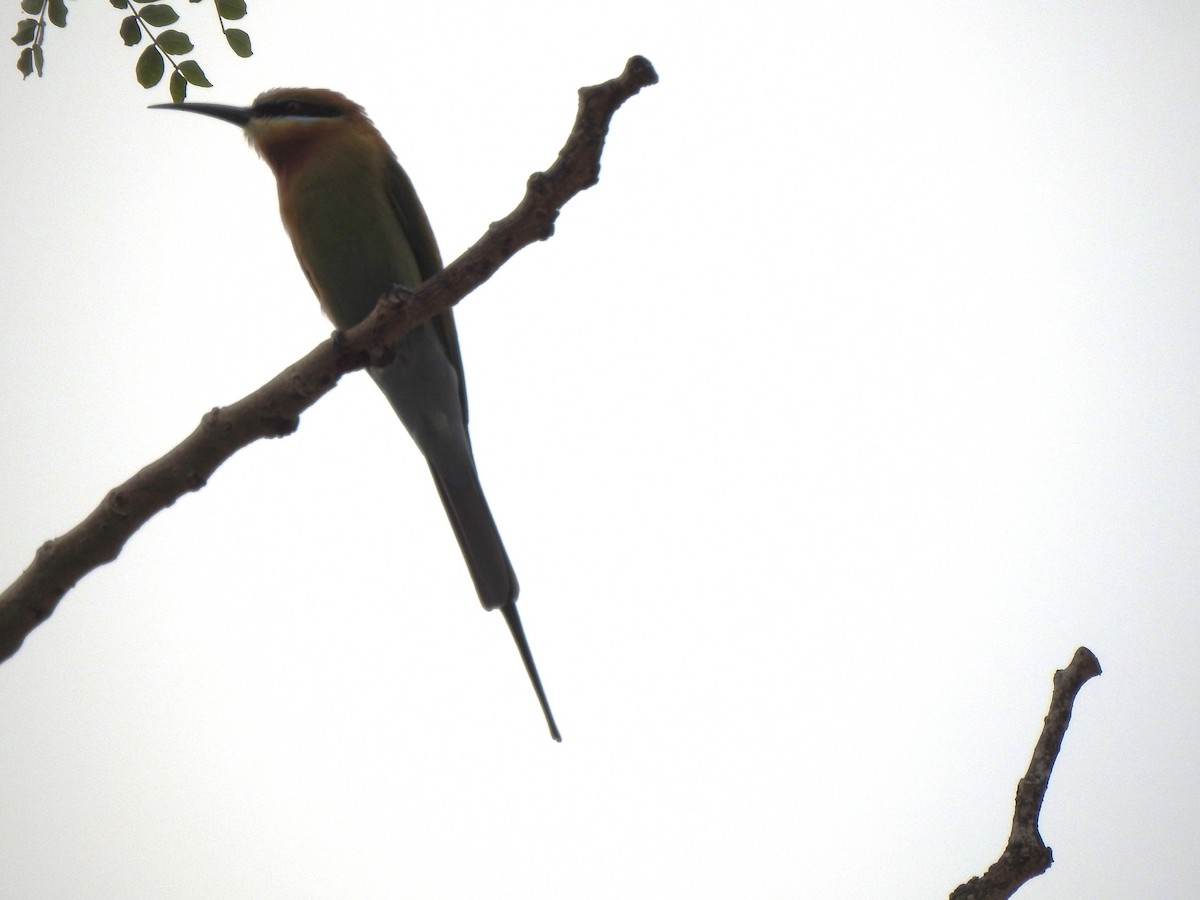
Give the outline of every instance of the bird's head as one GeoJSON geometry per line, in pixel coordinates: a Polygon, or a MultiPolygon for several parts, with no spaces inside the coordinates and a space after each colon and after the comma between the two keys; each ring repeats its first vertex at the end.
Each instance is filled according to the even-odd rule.
{"type": "Polygon", "coordinates": [[[156,104],[150,108],[184,110],[210,116],[242,127],[249,143],[264,159],[277,175],[303,162],[313,152],[331,140],[353,137],[372,143],[377,142],[386,152],[387,146],[361,107],[338,92],[317,88],[275,88],[260,94],[251,106],[243,107],[206,103],[178,103],[156,104]]]}

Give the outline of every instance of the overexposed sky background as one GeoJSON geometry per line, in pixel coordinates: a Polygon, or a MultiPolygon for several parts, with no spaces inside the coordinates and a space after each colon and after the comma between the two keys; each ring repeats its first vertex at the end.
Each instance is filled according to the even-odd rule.
{"type": "MultiPolygon", "coordinates": [[[[332,86],[365,105],[415,181],[449,260],[516,204],[529,173],[549,165],[573,121],[576,88],[615,76],[634,52],[648,56],[663,79],[617,113],[597,186],[567,206],[552,240],[526,250],[459,308],[476,458],[523,588],[521,612],[565,741],[551,743],[501,617],[481,612],[423,461],[366,376],[353,376],[305,416],[296,436],[253,446],[136,535],[117,562],[87,577],[0,671],[0,873],[11,898],[924,898],[941,896],[994,861],[1009,831],[1013,791],[1042,724],[1053,672],[1086,643],[1106,670],[1082,691],[1041,821],[1057,862],[1021,898],[1190,897],[1200,876],[1200,653],[1200,181],[1200,8],[1193,3],[985,4],[717,4],[257,3],[245,21],[257,54],[241,62],[219,44],[209,6],[186,8],[212,88],[190,98],[242,104],[273,85],[332,86]]],[[[168,95],[139,88],[108,3],[72,3],[69,29],[49,34],[45,79],[1,75],[0,480],[5,521],[0,582],[17,576],[41,542],[70,528],[120,482],[183,438],[209,408],[239,399],[329,334],[278,222],[272,176],[228,124],[145,109],[168,95]]]]}

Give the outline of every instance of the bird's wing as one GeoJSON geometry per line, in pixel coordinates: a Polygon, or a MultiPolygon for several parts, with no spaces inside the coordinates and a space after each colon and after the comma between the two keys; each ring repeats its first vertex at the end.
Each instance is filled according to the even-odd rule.
{"type": "Polygon", "coordinates": [[[433,232],[421,203],[410,180],[396,159],[392,156],[387,164],[385,175],[389,199],[404,232],[408,238],[419,268],[421,279],[428,279],[442,269],[443,265],[433,232]]]}
{"type": "MultiPolygon", "coordinates": [[[[431,226],[411,181],[394,156],[388,161],[385,176],[389,200],[414,253],[423,282],[444,268],[431,226]]],[[[434,318],[433,322],[447,354],[458,375],[460,399],[465,422],[467,418],[467,402],[464,372],[454,319],[451,312],[447,311],[434,318]]]]}

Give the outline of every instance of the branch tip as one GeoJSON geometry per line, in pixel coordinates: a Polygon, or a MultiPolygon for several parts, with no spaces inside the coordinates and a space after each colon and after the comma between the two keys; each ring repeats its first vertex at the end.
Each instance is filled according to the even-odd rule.
{"type": "Polygon", "coordinates": [[[647,87],[658,83],[659,77],[651,62],[641,55],[635,55],[628,60],[621,77],[627,79],[640,87],[647,87]]]}
{"type": "Polygon", "coordinates": [[[1040,835],[1038,822],[1052,770],[1056,762],[1071,716],[1075,698],[1084,683],[1101,672],[1099,661],[1089,649],[1080,646],[1066,668],[1055,672],[1050,706],[1026,773],[1019,781],[1015,797],[1013,821],[1007,845],[997,861],[980,877],[974,877],[958,887],[950,896],[950,900],[1007,900],[1026,882],[1048,870],[1053,862],[1053,854],[1040,835]]]}

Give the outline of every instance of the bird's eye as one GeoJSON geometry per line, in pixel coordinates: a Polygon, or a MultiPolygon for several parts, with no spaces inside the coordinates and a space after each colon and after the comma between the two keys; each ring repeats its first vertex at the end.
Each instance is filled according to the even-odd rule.
{"type": "Polygon", "coordinates": [[[289,100],[285,105],[285,113],[294,115],[297,114],[301,111],[301,104],[295,100],[289,100]]]}

